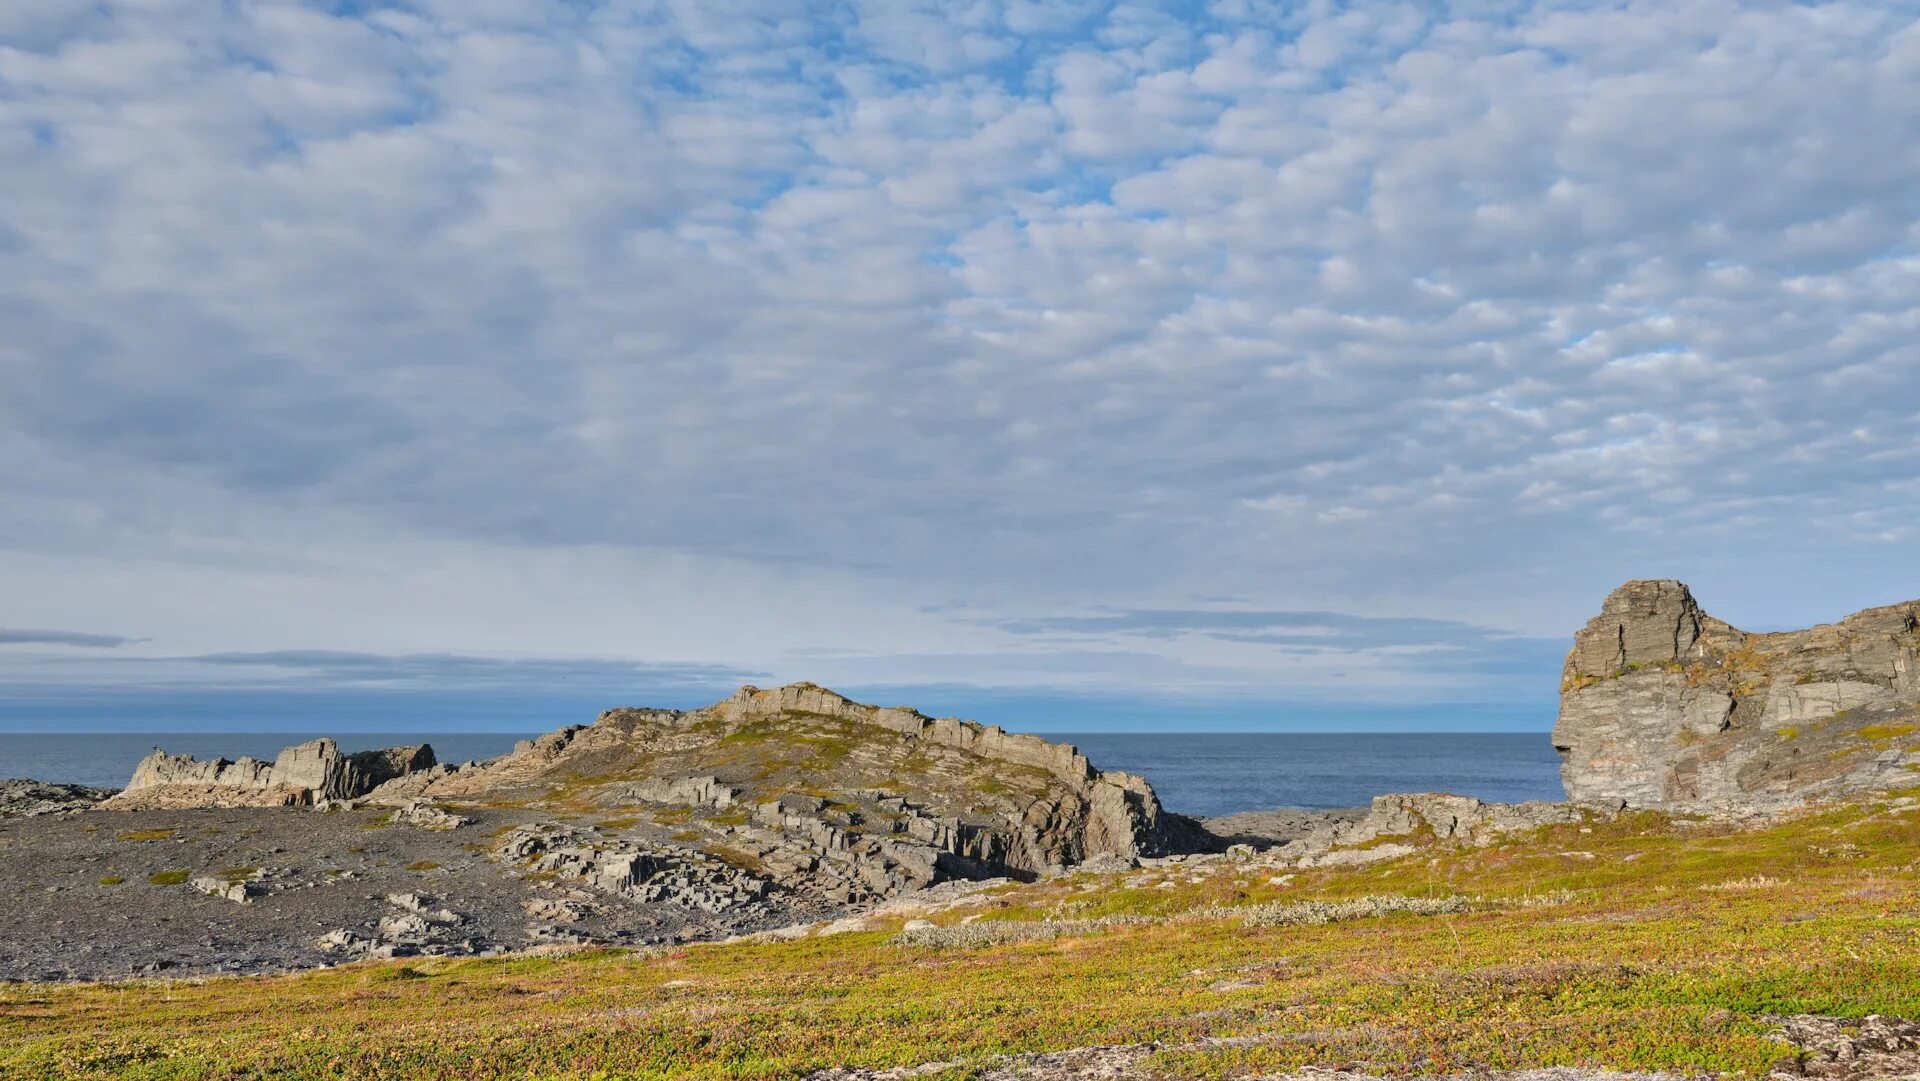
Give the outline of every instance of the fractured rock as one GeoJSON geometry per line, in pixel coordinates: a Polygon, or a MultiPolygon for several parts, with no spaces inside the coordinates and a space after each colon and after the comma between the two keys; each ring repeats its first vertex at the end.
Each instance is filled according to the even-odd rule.
{"type": "Polygon", "coordinates": [[[73,784],[43,782],[26,779],[0,779],[0,817],[18,816],[23,817],[67,813],[87,809],[114,795],[116,790],[73,784]]]}
{"type": "Polygon", "coordinates": [[[699,851],[675,846],[647,846],[636,843],[590,840],[578,832],[558,825],[529,825],[508,832],[496,846],[495,853],[502,861],[519,862],[533,871],[575,879],[603,893],[619,895],[635,901],[665,903],[715,914],[750,908],[769,895],[771,885],[766,880],[699,851]]]}
{"type": "Polygon", "coordinates": [[[1920,742],[1906,737],[1920,729],[1920,601],[1864,610],[1834,624],[1780,633],[1745,633],[1703,612],[1684,583],[1669,580],[1629,581],[1606,599],[1599,614],[1578,633],[1564,667],[1560,714],[1553,733],[1568,797],[1573,801],[1705,812],[1763,812],[1791,807],[1808,799],[1907,784],[1920,763],[1920,742]]]}
{"type": "Polygon", "coordinates": [[[1375,797],[1364,815],[1356,819],[1335,819],[1269,851],[1274,857],[1302,866],[1357,865],[1408,855],[1416,849],[1400,840],[1427,837],[1444,842],[1485,847],[1503,835],[1558,824],[1581,823],[1600,813],[1594,809],[1537,800],[1515,804],[1488,803],[1475,798],[1442,793],[1387,794],[1375,797]]]}
{"type": "Polygon", "coordinates": [[[100,806],[109,810],[174,809],[194,807],[237,807],[312,806],[362,797],[383,781],[434,765],[432,749],[425,745],[344,755],[333,739],[321,738],[282,750],[271,764],[247,756],[231,761],[221,758],[201,762],[190,755],[171,755],[158,748],[139,763],[126,789],[100,806]]]}
{"type": "Polygon", "coordinates": [[[388,819],[395,824],[406,824],[430,831],[446,831],[456,829],[471,823],[471,819],[445,811],[429,801],[411,798],[401,805],[388,819]]]}

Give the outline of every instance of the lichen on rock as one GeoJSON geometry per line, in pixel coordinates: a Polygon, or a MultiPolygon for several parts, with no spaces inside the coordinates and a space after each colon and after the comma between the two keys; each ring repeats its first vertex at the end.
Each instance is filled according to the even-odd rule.
{"type": "Polygon", "coordinates": [[[1576,802],[1705,811],[1770,811],[1822,796],[1912,783],[1911,766],[1920,766],[1920,744],[1899,738],[1901,728],[1920,720],[1920,601],[1869,609],[1832,624],[1792,632],[1746,633],[1703,612],[1685,584],[1670,579],[1628,581],[1606,599],[1599,614],[1577,633],[1563,673],[1560,713],[1554,732],[1568,798],[1576,802]]]}

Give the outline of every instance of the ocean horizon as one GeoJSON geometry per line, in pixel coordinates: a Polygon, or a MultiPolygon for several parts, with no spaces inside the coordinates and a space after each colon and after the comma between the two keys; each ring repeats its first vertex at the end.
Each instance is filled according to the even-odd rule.
{"type": "MultiPolygon", "coordinates": [[[[1563,798],[1556,754],[1547,733],[1381,733],[1075,732],[1039,734],[1078,746],[1098,768],[1131,772],[1147,777],[1168,809],[1201,817],[1284,807],[1318,809],[1357,806],[1387,792],[1444,791],[1500,802],[1563,798]]],[[[328,735],[348,751],[427,742],[442,762],[481,760],[509,752],[516,741],[541,734],[526,732],[296,732],[0,733],[0,776],[109,787],[123,787],[140,759],[157,747],[202,758],[271,757],[284,747],[328,735]]]]}

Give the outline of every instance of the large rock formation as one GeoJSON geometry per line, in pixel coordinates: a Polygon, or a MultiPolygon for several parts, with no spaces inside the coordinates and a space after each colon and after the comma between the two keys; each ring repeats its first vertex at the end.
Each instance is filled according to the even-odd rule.
{"type": "Polygon", "coordinates": [[[1135,775],[1097,770],[1074,747],[953,718],[932,718],[906,708],[863,705],[810,683],[770,689],[749,687],[700,710],[613,709],[591,725],[569,727],[521,744],[512,754],[472,768],[432,770],[385,785],[372,798],[511,799],[525,803],[636,812],[644,819],[672,824],[683,842],[724,850],[775,879],[840,903],[889,895],[949,878],[1047,873],[1100,855],[1127,859],[1158,854],[1205,837],[1191,821],[1164,813],[1150,784],[1135,775]]]}
{"type": "Polygon", "coordinates": [[[1920,783],[1920,631],[1920,600],[1862,611],[1835,624],[1782,633],[1745,633],[1703,612],[1685,585],[1668,579],[1627,582],[1607,598],[1600,613],[1579,632],[1564,668],[1560,712],[1553,735],[1569,800],[1689,810],[1770,810],[1818,796],[1920,783]]]}
{"type": "Polygon", "coordinates": [[[1127,860],[1218,842],[1189,819],[1164,813],[1150,784],[1135,775],[1095,769],[1074,747],[954,718],[930,718],[911,709],[860,704],[810,683],[770,689],[745,687],[719,703],[699,710],[619,709],[522,743],[499,759],[457,767],[437,763],[426,746],[346,755],[329,739],[286,749],[272,764],[247,758],[202,762],[157,751],[141,763],[126,791],[103,805],[108,809],[307,805],[357,799],[396,807],[395,820],[437,829],[466,821],[433,805],[440,801],[509,808],[568,821],[599,814],[602,836],[592,840],[578,830],[500,853],[501,860],[528,861],[527,870],[634,899],[695,898],[701,908],[749,906],[777,890],[785,903],[837,905],[875,900],[949,879],[1046,874],[1099,856],[1127,860]],[[763,884],[754,888],[713,872],[710,857],[763,884]],[[635,853],[646,856],[623,870],[613,864],[635,853]]]}
{"type": "Polygon", "coordinates": [[[333,739],[321,738],[285,749],[270,763],[244,756],[232,761],[222,758],[200,762],[190,755],[171,755],[158,748],[139,763],[125,791],[102,804],[105,809],[122,810],[200,807],[300,806],[361,797],[385,782],[436,766],[432,749],[427,744],[344,754],[333,739]]]}

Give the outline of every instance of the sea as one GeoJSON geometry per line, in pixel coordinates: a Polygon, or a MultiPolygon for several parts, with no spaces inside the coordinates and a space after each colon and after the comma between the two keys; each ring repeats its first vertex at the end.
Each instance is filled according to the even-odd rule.
{"type": "MultiPolygon", "coordinates": [[[[1058,733],[1047,737],[1076,744],[1098,768],[1122,770],[1147,777],[1168,809],[1202,817],[1286,807],[1317,809],[1362,806],[1375,795],[1392,792],[1445,791],[1499,802],[1563,798],[1554,750],[1546,733],[1058,733]]],[[[284,747],[316,737],[314,733],[0,733],[0,778],[17,777],[109,787],[123,787],[139,760],[156,747],[201,758],[252,756],[268,760],[284,747]]],[[[334,733],[345,751],[428,742],[442,762],[481,760],[510,751],[516,741],[539,733],[382,733],[334,733]]]]}

